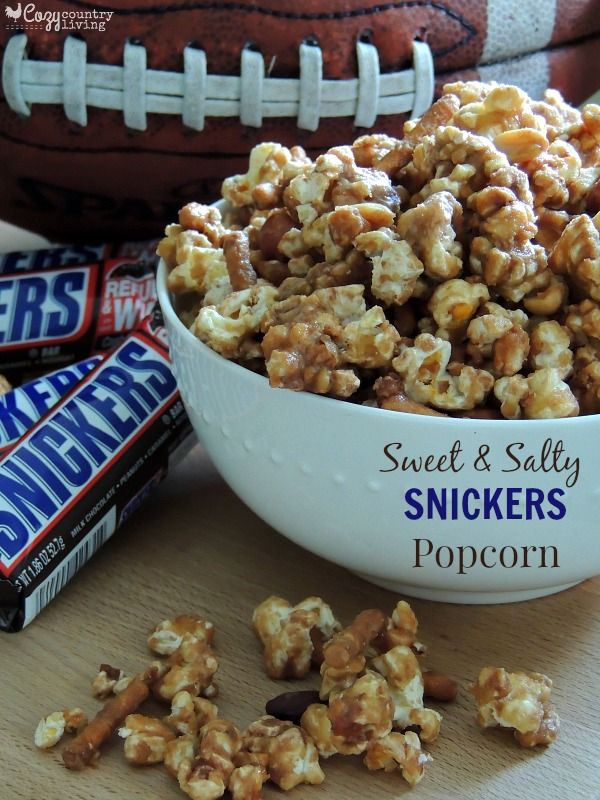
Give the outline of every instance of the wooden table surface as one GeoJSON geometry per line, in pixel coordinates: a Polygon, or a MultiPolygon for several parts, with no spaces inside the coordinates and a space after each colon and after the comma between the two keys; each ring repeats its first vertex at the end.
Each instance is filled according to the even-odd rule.
{"type": "MultiPolygon", "coordinates": [[[[266,526],[232,494],[198,446],[170,476],[145,507],[91,561],[30,627],[17,635],[0,634],[1,711],[0,716],[0,800],[168,800],[186,797],[160,767],[133,769],[123,760],[121,740],[115,738],[106,748],[98,766],[76,774],[63,769],[59,751],[39,752],[33,746],[32,735],[40,716],[65,707],[82,706],[91,716],[100,705],[90,694],[90,681],[101,661],[111,663],[130,673],[147,664],[146,633],[161,618],[193,610],[215,622],[221,664],[218,676],[220,712],[243,726],[261,714],[266,700],[289,687],[317,687],[317,675],[296,684],[271,682],[262,669],[260,650],[248,623],[254,606],[272,592],[296,601],[310,594],[322,594],[344,622],[365,607],[378,606],[390,612],[397,598],[298,548],[266,526]]],[[[600,578],[553,597],[505,606],[459,606],[414,600],[431,667],[453,674],[462,683],[458,702],[440,709],[444,715],[441,738],[430,748],[435,760],[412,796],[421,800],[538,800],[598,800],[600,796],[600,578]],[[521,751],[507,731],[480,731],[473,722],[473,704],[464,687],[483,664],[546,672],[555,680],[555,698],[563,722],[560,738],[549,750],[521,751]]],[[[358,758],[335,757],[324,763],[327,779],[321,787],[299,787],[289,797],[305,800],[390,800],[411,792],[398,774],[369,773],[358,758]]],[[[266,789],[266,799],[282,795],[275,789],[266,789]]]]}

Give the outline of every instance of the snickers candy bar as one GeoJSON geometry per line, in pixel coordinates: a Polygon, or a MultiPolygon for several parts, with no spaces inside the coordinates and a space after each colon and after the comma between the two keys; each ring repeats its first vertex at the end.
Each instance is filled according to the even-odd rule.
{"type": "Polygon", "coordinates": [[[82,378],[102,360],[103,356],[97,355],[31,381],[0,395],[0,455],[5,452],[22,436],[82,378]]]}
{"type": "Polygon", "coordinates": [[[0,459],[0,629],[17,631],[29,623],[152,492],[167,473],[169,466],[195,440],[170,367],[165,331],[152,316],[96,365],[0,459]]]}
{"type": "Polygon", "coordinates": [[[131,258],[144,260],[153,266],[157,261],[156,250],[159,240],[150,240],[146,241],[122,242],[116,243],[92,245],[81,245],[75,244],[49,247],[44,249],[21,251],[15,251],[0,255],[0,274],[30,271],[36,271],[67,266],[79,266],[98,262],[110,258],[131,258]]]}
{"type": "Polygon", "coordinates": [[[133,258],[122,258],[84,264],[0,274],[0,361],[4,375],[14,383],[20,383],[42,373],[80,361],[95,353],[110,349],[138,324],[151,311],[156,299],[155,280],[152,266],[146,261],[133,258]]]}

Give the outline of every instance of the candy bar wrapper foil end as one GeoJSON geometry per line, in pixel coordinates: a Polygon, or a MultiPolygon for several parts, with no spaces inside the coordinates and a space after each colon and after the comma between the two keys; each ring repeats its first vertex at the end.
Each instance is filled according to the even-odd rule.
{"type": "Polygon", "coordinates": [[[154,491],[176,459],[196,442],[170,368],[165,329],[153,313],[140,327],[101,361],[0,458],[0,630],[17,631],[29,624],[93,555],[154,491]]]}

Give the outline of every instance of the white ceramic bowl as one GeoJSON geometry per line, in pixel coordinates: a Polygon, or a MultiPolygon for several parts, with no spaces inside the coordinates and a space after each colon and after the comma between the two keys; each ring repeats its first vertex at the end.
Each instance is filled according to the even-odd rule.
{"type": "Polygon", "coordinates": [[[161,262],[158,273],[158,293],[169,334],[172,359],[184,404],[200,439],[224,479],[252,510],[292,541],[381,585],[415,597],[462,603],[493,603],[521,600],[553,593],[600,572],[600,415],[561,420],[511,422],[428,417],[381,410],[305,393],[271,388],[266,379],[222,358],[194,337],[177,318],[166,287],[166,266],[161,262]],[[433,471],[403,469],[402,457],[428,458],[433,471]],[[446,519],[441,519],[444,493],[446,497],[446,519]],[[453,514],[453,497],[459,502],[453,514]]]}

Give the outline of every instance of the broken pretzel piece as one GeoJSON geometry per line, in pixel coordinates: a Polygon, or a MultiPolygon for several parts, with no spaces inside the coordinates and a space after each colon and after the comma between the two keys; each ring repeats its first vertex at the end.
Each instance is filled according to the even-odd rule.
{"type": "Polygon", "coordinates": [[[65,766],[69,769],[80,770],[97,759],[102,745],[124,721],[128,715],[134,713],[150,694],[150,688],[164,671],[165,665],[153,662],[145,672],[133,678],[125,690],[108,701],[98,713],[65,749],[62,755],[65,766]]]}

